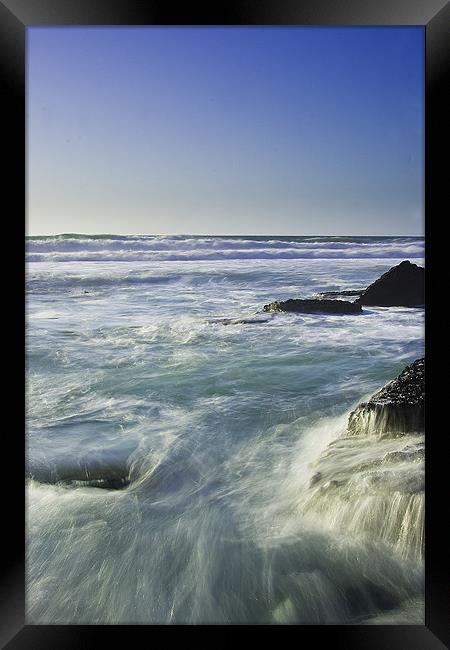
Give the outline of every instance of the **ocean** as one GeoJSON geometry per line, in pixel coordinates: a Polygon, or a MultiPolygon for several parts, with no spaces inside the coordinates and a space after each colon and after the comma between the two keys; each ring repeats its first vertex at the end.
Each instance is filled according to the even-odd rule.
{"type": "Polygon", "coordinates": [[[270,623],[327,624],[424,624],[423,573],[423,456],[403,453],[399,462],[386,461],[405,448],[419,450],[424,437],[359,440],[356,446],[343,445],[349,412],[424,353],[424,309],[367,307],[358,315],[265,313],[262,306],[275,300],[312,297],[326,291],[360,290],[404,259],[424,266],[424,239],[415,237],[163,236],[67,234],[26,238],[26,545],[26,623],[33,624],[270,623]],[[318,469],[340,475],[318,494],[311,486],[318,469]]]}

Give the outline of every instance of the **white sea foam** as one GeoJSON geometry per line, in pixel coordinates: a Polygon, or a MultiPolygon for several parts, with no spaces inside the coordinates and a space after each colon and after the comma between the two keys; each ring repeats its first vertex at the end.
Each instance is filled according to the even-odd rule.
{"type": "Polygon", "coordinates": [[[28,496],[27,525],[27,623],[196,623],[200,622],[333,623],[381,622],[393,612],[394,621],[423,623],[421,518],[423,513],[423,467],[403,446],[420,442],[343,438],[349,411],[423,353],[423,309],[365,308],[360,316],[264,314],[261,307],[271,300],[312,296],[320,292],[363,288],[404,258],[423,264],[423,240],[416,238],[290,238],[73,235],[27,240],[27,450],[28,496]],[[311,481],[319,471],[345,474],[345,484],[335,489],[311,481]],[[127,479],[107,490],[104,481],[127,479]],[[266,320],[261,323],[241,323],[242,319],[266,320]],[[412,614],[406,603],[418,602],[412,614]]]}
{"type": "Polygon", "coordinates": [[[27,244],[27,261],[32,262],[46,261],[51,262],[76,261],[200,261],[247,259],[370,259],[381,258],[390,259],[402,257],[413,258],[422,258],[424,254],[423,239],[396,238],[390,239],[365,238],[344,240],[301,238],[234,238],[206,237],[134,236],[110,238],[106,236],[102,238],[89,238],[77,237],[28,239],[27,244]]]}

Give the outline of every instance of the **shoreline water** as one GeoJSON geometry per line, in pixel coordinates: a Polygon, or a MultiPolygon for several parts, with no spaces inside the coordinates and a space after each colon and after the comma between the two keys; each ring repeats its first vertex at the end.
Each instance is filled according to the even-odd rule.
{"type": "MultiPolygon", "coordinates": [[[[336,249],[334,241],[321,242],[321,258],[298,257],[312,252],[303,240],[295,243],[295,259],[273,259],[274,245],[265,237],[259,250],[237,241],[231,259],[223,237],[212,238],[193,249],[191,238],[153,239],[154,249],[149,253],[147,242],[124,252],[122,239],[108,239],[104,250],[96,250],[96,261],[86,261],[84,243],[76,242],[78,259],[67,261],[75,251],[55,251],[59,245],[48,241],[39,261],[27,262],[27,460],[30,467],[51,469],[70,459],[79,469],[95,458],[97,463],[125,463],[132,480],[124,489],[108,491],[98,486],[28,484],[27,618],[30,623],[260,622],[341,623],[395,619],[396,623],[411,622],[412,601],[416,624],[423,624],[423,567],[417,559],[393,555],[386,544],[335,524],[323,526],[305,500],[315,465],[333,442],[336,449],[350,410],[423,354],[423,309],[369,307],[362,318],[351,315],[284,314],[256,327],[244,322],[226,328],[207,319],[245,319],[270,301],[366,286],[403,258],[422,264],[423,242],[416,238],[381,238],[365,258],[352,240],[336,249]],[[184,246],[192,261],[173,260],[184,246]],[[208,251],[220,259],[203,260],[208,251]]],[[[348,454],[368,456],[369,447],[341,449],[336,458],[348,462],[348,454]]],[[[399,441],[385,442],[385,454],[401,451],[399,441]]],[[[399,464],[391,490],[408,475],[399,464]]]]}

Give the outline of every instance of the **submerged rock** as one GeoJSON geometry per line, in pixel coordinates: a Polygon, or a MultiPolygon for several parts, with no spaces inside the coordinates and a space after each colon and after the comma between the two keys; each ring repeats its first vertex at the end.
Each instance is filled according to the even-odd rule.
{"type": "Polygon", "coordinates": [[[362,309],[360,305],[352,302],[337,300],[301,299],[291,299],[284,301],[276,301],[263,306],[264,312],[281,312],[312,313],[345,314],[350,314],[361,313],[362,309]]]}
{"type": "Polygon", "coordinates": [[[412,263],[408,261],[403,261],[398,265],[393,267],[368,287],[355,302],[362,305],[381,306],[405,306],[409,307],[422,306],[424,303],[424,268],[412,263]]]}
{"type": "Polygon", "coordinates": [[[50,475],[37,477],[28,475],[29,478],[40,483],[54,485],[65,485],[71,487],[91,487],[109,490],[120,490],[129,486],[130,480],[128,476],[107,478],[87,478],[85,477],[76,479],[60,478],[50,475]]]}
{"type": "Polygon", "coordinates": [[[128,477],[124,477],[116,479],[97,479],[78,481],[60,481],[59,483],[65,484],[69,486],[76,487],[91,487],[103,489],[108,490],[119,490],[124,489],[130,485],[130,481],[128,477]]]}
{"type": "Polygon", "coordinates": [[[398,556],[422,565],[424,550],[424,479],[425,475],[424,460],[425,447],[423,431],[424,375],[424,358],[405,368],[398,377],[386,385],[365,403],[359,405],[350,415],[347,429],[340,427],[338,436],[325,448],[312,465],[309,487],[299,498],[304,515],[312,514],[314,522],[319,518],[324,526],[341,532],[348,538],[360,539],[365,536],[371,543],[387,545],[398,556]],[[368,434],[373,434],[371,440],[366,439],[368,434]]]}
{"type": "Polygon", "coordinates": [[[128,454],[122,455],[112,448],[99,451],[87,453],[79,457],[65,456],[48,457],[45,453],[36,454],[27,462],[26,477],[40,483],[69,485],[74,486],[97,487],[107,489],[122,489],[129,484],[128,454]]]}
{"type": "Polygon", "coordinates": [[[425,361],[422,357],[403,370],[400,375],[371,397],[368,402],[360,404],[349,416],[348,435],[364,435],[371,434],[385,435],[390,433],[398,435],[412,433],[419,433],[424,431],[424,389],[425,361]]]}
{"type": "Polygon", "coordinates": [[[213,319],[208,321],[209,324],[235,325],[240,324],[261,324],[269,322],[269,319],[250,319],[252,318],[244,319],[238,319],[222,318],[220,319],[213,319]]]}

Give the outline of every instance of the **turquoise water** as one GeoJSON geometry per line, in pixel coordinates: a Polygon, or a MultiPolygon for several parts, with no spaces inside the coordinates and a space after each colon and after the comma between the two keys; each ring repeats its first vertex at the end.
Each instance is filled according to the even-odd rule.
{"type": "MultiPolygon", "coordinates": [[[[353,526],[349,518],[335,518],[326,507],[311,508],[308,483],[328,445],[344,433],[349,411],[421,355],[424,349],[424,318],[422,309],[366,308],[361,315],[340,316],[280,314],[260,314],[264,303],[294,297],[309,297],[323,291],[363,288],[404,258],[423,265],[424,246],[421,238],[348,238],[68,235],[27,238],[27,623],[160,623],[198,622],[351,623],[390,620],[423,624],[422,559],[408,554],[408,534],[400,547],[368,526],[353,526]],[[221,324],[218,319],[264,318],[267,322],[256,324],[221,324]],[[122,489],[104,489],[102,481],[114,479],[122,489]]],[[[395,482],[391,499],[403,490],[395,482]]],[[[375,445],[372,458],[382,453],[375,445]]]]}

